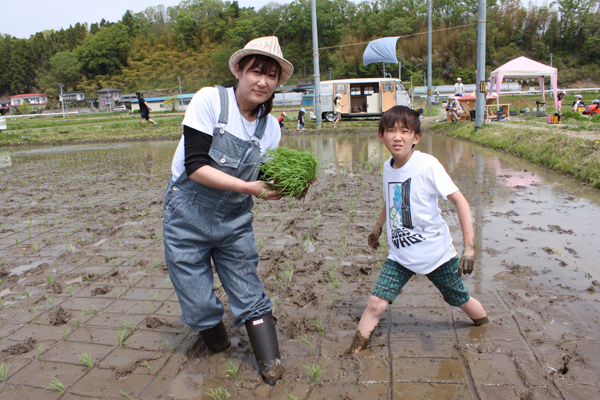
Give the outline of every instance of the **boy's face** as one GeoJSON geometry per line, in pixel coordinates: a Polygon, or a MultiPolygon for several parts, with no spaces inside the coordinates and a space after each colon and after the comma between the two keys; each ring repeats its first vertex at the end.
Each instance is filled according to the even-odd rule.
{"type": "Polygon", "coordinates": [[[416,134],[411,130],[398,122],[396,122],[395,125],[386,127],[385,132],[378,132],[380,140],[391,154],[395,161],[393,165],[397,168],[400,167],[406,163],[412,154],[413,149],[413,145],[419,144],[422,134],[416,134]]]}

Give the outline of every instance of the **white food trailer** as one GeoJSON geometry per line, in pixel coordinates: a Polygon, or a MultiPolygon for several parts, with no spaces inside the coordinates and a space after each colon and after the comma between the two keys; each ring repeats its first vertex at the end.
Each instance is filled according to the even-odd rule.
{"type": "Polygon", "coordinates": [[[346,79],[323,81],[321,83],[321,96],[322,114],[324,120],[331,121],[335,120],[335,110],[334,101],[336,93],[341,95],[342,111],[342,117],[372,117],[379,116],[393,106],[400,105],[411,107],[411,102],[410,97],[401,80],[390,78],[360,78],[356,79],[346,79]]]}

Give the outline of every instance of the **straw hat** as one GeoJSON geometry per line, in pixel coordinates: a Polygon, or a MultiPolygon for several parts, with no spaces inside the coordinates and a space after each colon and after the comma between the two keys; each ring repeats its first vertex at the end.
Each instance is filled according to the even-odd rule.
{"type": "Polygon", "coordinates": [[[259,54],[265,55],[273,58],[281,65],[281,71],[278,83],[278,87],[286,83],[293,73],[294,69],[292,64],[284,58],[276,36],[270,36],[268,37],[261,37],[248,42],[244,48],[235,52],[229,59],[229,66],[231,71],[235,76],[235,65],[244,57],[248,55],[259,54]]]}
{"type": "Polygon", "coordinates": [[[582,98],[582,95],[576,95],[573,97],[578,98],[582,98]]]}

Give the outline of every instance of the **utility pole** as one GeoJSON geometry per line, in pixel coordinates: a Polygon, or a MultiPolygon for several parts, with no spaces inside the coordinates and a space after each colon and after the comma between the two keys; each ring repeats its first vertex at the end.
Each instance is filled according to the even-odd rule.
{"type": "Polygon", "coordinates": [[[318,47],[317,24],[316,0],[311,0],[312,26],[313,49],[314,67],[314,93],[313,108],[315,112],[316,116],[316,128],[321,130],[322,126],[321,103],[320,79],[319,58],[318,47]]]}
{"type": "Polygon", "coordinates": [[[183,112],[182,95],[181,82],[180,77],[178,77],[179,85],[180,103],[180,107],[183,112]]]}
{"type": "Polygon", "coordinates": [[[65,109],[64,101],[63,90],[63,84],[59,84],[61,92],[61,103],[63,115],[63,118],[66,118],[65,109]]]}
{"type": "Polygon", "coordinates": [[[487,94],[485,76],[485,61],[486,39],[486,0],[478,0],[479,5],[478,18],[477,58],[477,71],[476,80],[479,86],[476,92],[476,106],[475,129],[480,128],[484,123],[484,119],[486,108],[486,98],[487,94]]]}
{"type": "Polygon", "coordinates": [[[332,80],[332,71],[330,70],[328,71],[329,75],[329,80],[332,80]]]}
{"type": "Polygon", "coordinates": [[[428,52],[427,75],[427,105],[428,109],[431,109],[431,100],[432,90],[431,86],[432,76],[432,0],[428,0],[428,52]]]}

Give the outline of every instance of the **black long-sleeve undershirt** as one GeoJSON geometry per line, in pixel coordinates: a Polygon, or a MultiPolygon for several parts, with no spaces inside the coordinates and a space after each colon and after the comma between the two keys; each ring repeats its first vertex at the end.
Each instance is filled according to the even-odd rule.
{"type": "MultiPolygon", "coordinates": [[[[211,146],[213,137],[203,132],[197,130],[185,125],[183,126],[184,136],[184,149],[185,153],[184,164],[188,177],[197,170],[205,165],[209,165],[210,158],[209,153],[211,146]]],[[[261,180],[263,175],[261,170],[257,179],[257,180],[261,180]]]]}

